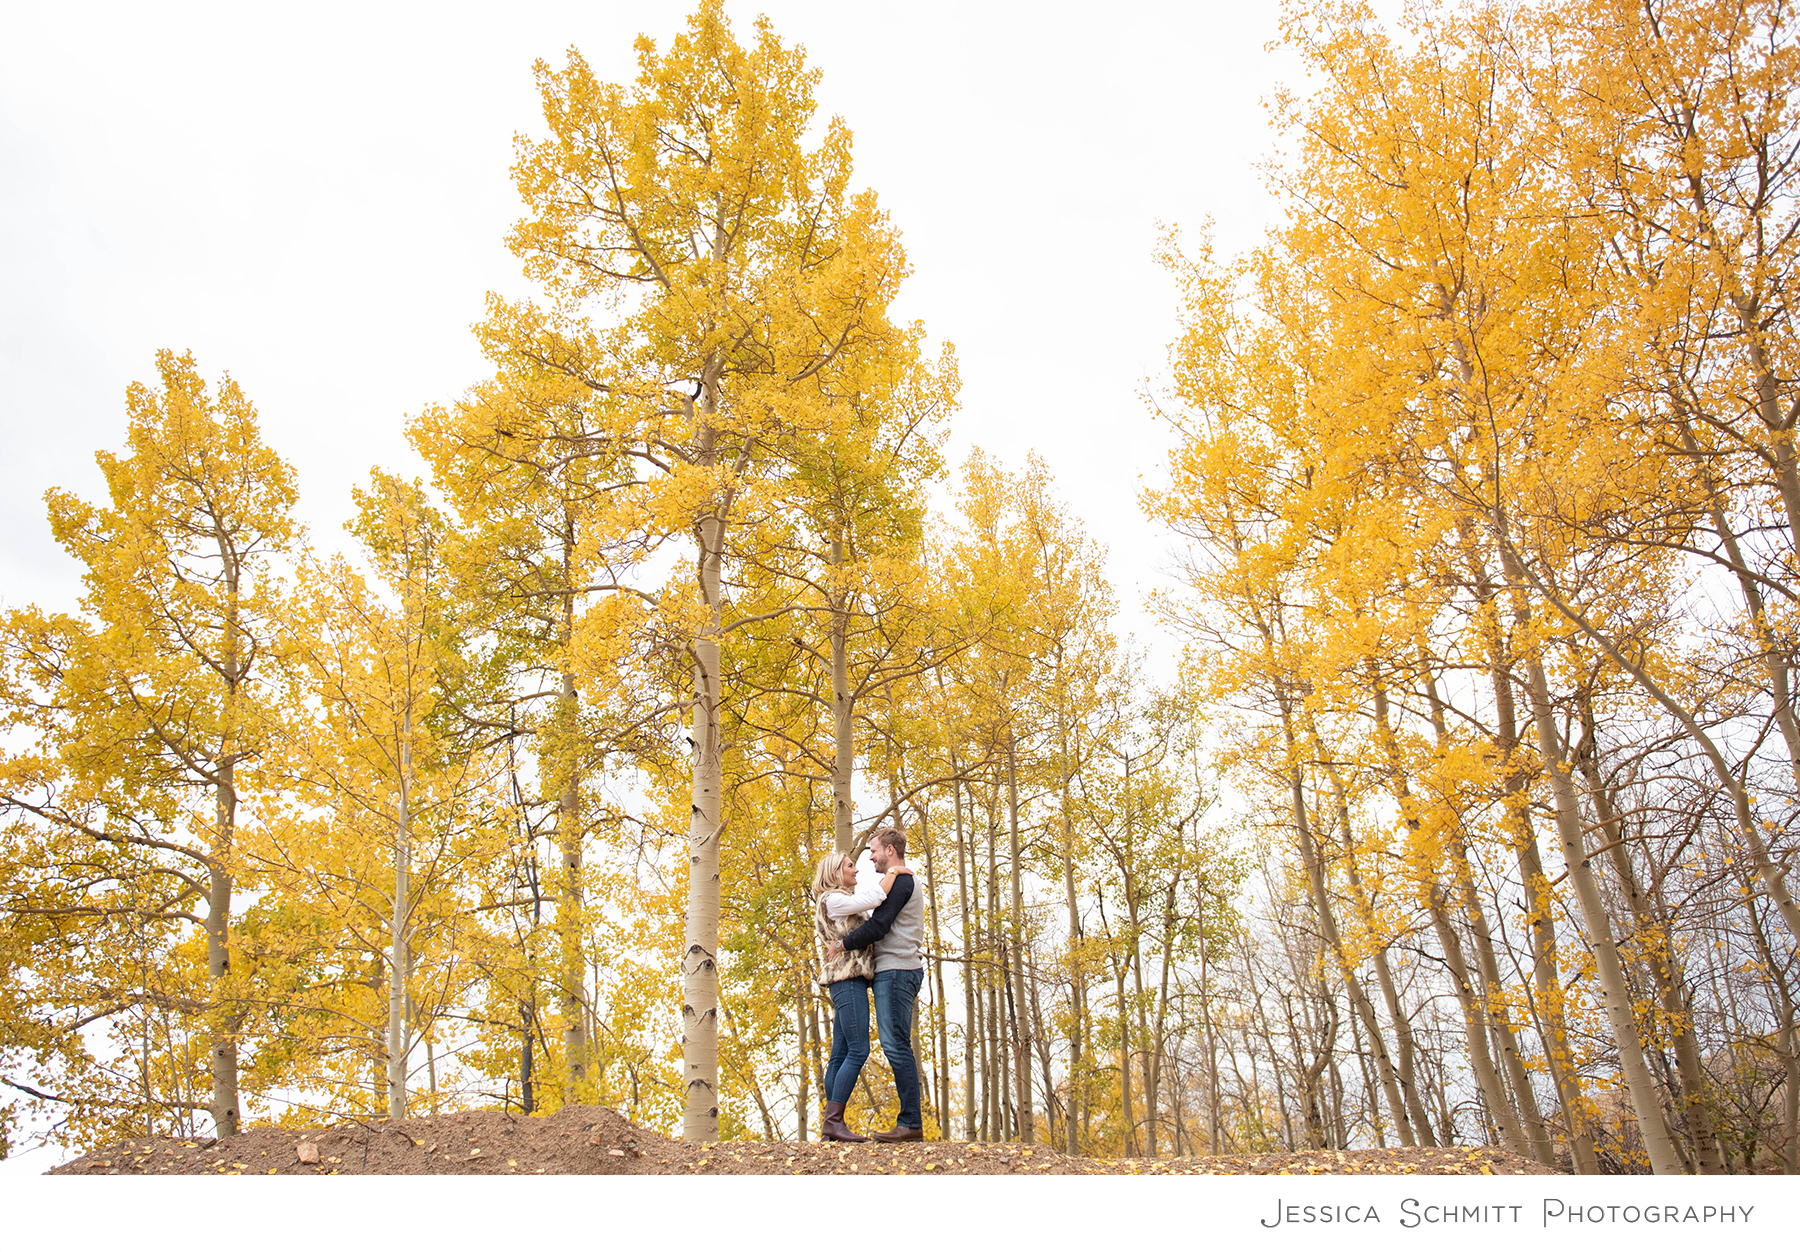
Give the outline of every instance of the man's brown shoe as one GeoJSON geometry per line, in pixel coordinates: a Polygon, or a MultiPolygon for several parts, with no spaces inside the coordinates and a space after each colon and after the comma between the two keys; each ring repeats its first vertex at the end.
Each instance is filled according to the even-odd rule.
{"type": "Polygon", "coordinates": [[[925,1138],[921,1127],[907,1127],[896,1125],[891,1131],[875,1131],[870,1137],[876,1141],[890,1143],[912,1141],[921,1141],[925,1138]]]}

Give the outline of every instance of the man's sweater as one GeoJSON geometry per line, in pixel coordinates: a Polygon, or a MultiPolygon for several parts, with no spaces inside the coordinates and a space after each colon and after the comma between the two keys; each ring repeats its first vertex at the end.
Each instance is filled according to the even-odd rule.
{"type": "Polygon", "coordinates": [[[897,876],[886,900],[874,910],[868,920],[845,936],[843,942],[846,950],[856,950],[874,945],[875,967],[877,973],[887,970],[923,969],[924,894],[913,874],[902,874],[897,876]]]}

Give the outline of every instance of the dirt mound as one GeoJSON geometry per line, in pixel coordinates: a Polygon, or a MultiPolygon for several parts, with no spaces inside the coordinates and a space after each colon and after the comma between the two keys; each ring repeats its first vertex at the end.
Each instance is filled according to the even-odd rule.
{"type": "Polygon", "coordinates": [[[59,1166],[51,1174],[118,1173],[149,1174],[598,1174],[679,1172],[695,1149],[637,1126],[610,1108],[572,1105],[542,1119],[490,1110],[369,1123],[345,1122],[328,1128],[305,1130],[266,1126],[252,1128],[229,1140],[134,1138],[59,1166]]]}
{"type": "Polygon", "coordinates": [[[1043,1147],[955,1142],[858,1145],[746,1141],[701,1146],[678,1142],[635,1124],[608,1107],[572,1105],[544,1118],[488,1110],[385,1122],[349,1122],[323,1129],[253,1128],[229,1140],[146,1138],[130,1139],[48,1171],[53,1174],[400,1174],[404,1175],[665,1174],[1021,1175],[1026,1174],[1546,1174],[1552,1172],[1532,1161],[1488,1148],[1398,1149],[1178,1158],[1105,1160],[1066,1156],[1043,1147]]]}

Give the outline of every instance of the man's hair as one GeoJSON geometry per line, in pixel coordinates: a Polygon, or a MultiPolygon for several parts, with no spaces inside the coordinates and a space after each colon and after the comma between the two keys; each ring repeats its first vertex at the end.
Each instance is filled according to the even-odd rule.
{"type": "Polygon", "coordinates": [[[898,827],[886,827],[876,832],[872,838],[872,842],[881,844],[891,849],[904,861],[906,852],[907,842],[906,837],[898,827]]]}

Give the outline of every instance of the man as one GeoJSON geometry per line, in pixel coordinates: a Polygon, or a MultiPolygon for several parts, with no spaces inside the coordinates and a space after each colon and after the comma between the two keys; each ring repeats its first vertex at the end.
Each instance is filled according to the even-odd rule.
{"type": "MultiPolygon", "coordinates": [[[[861,926],[844,936],[842,948],[853,951],[872,946],[876,956],[872,988],[880,1044],[892,1070],[899,1101],[896,1125],[891,1131],[873,1133],[872,1138],[884,1142],[923,1140],[920,1086],[911,1040],[915,1001],[923,981],[924,894],[916,876],[905,866],[906,837],[896,828],[888,827],[874,833],[869,855],[878,874],[901,870],[886,899],[861,926]]],[[[830,945],[833,955],[839,945],[830,945]]]]}

